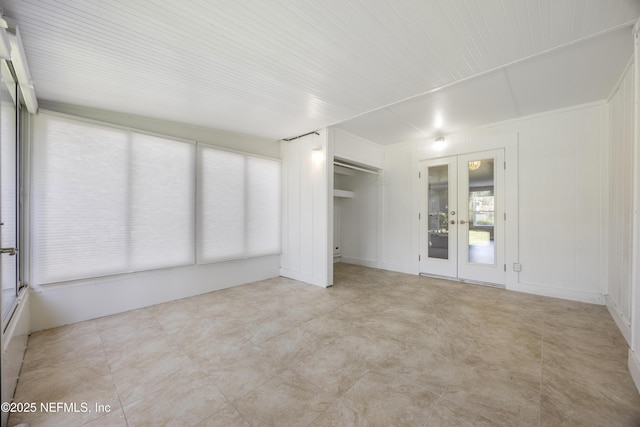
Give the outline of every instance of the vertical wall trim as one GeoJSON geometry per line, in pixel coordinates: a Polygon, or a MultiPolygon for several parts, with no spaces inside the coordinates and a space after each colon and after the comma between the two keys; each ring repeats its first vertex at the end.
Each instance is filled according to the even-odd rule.
{"type": "Polygon", "coordinates": [[[638,108],[639,96],[639,76],[638,57],[640,53],[640,18],[634,26],[634,109],[633,113],[634,129],[633,154],[633,201],[632,248],[631,285],[632,310],[630,314],[632,333],[632,343],[630,352],[628,366],[631,372],[637,374],[632,376],[636,386],[640,391],[640,377],[637,375],[638,371],[637,367],[638,356],[640,349],[640,320],[638,315],[640,312],[640,279],[638,270],[640,262],[640,232],[639,228],[640,224],[639,210],[640,196],[640,178],[638,170],[640,166],[640,144],[638,108]]]}
{"type": "MultiPolygon", "coordinates": [[[[609,255],[610,251],[609,246],[609,208],[610,204],[609,199],[610,177],[611,169],[610,165],[611,157],[609,152],[611,143],[610,136],[611,127],[609,119],[609,115],[610,107],[609,102],[601,107],[600,114],[600,122],[603,124],[599,138],[601,142],[600,147],[600,159],[601,157],[599,198],[601,200],[600,207],[600,256],[603,261],[600,272],[601,292],[603,296],[609,294],[609,255]]],[[[629,342],[631,337],[628,337],[629,342]]]]}
{"type": "Polygon", "coordinates": [[[333,195],[334,183],[334,166],[335,140],[335,130],[330,128],[326,130],[325,156],[326,172],[326,180],[327,184],[325,189],[325,193],[327,202],[326,209],[327,226],[326,231],[326,280],[327,286],[333,286],[333,267],[334,269],[333,255],[334,241],[333,243],[334,231],[334,199],[333,195]]]}

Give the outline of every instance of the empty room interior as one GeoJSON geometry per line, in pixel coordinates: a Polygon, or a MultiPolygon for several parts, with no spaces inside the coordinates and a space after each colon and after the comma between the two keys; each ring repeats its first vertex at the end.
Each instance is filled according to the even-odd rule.
{"type": "Polygon", "coordinates": [[[640,121],[639,103],[640,3],[636,0],[436,0],[326,1],[0,0],[0,227],[2,426],[460,426],[639,426],[640,420],[640,121]]]}

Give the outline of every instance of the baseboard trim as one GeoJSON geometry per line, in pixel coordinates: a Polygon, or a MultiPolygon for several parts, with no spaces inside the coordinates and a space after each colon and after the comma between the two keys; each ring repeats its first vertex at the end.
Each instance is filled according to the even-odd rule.
{"type": "Polygon", "coordinates": [[[592,292],[561,288],[546,285],[525,283],[519,282],[518,284],[512,285],[507,284],[506,289],[538,295],[588,303],[600,305],[604,305],[604,298],[602,294],[596,292],[592,292]]]}
{"type": "Polygon", "coordinates": [[[340,262],[351,264],[364,266],[372,268],[379,268],[377,263],[376,261],[358,258],[342,256],[340,262]]]}
{"type": "Polygon", "coordinates": [[[627,319],[625,319],[621,312],[615,304],[610,298],[609,295],[605,295],[605,304],[610,314],[626,341],[629,346],[631,346],[631,326],[627,319]]]}
{"type": "Polygon", "coordinates": [[[638,391],[640,392],[640,361],[634,352],[629,348],[628,355],[628,368],[631,375],[633,381],[638,391]]]}
{"type": "Polygon", "coordinates": [[[323,279],[313,275],[297,271],[280,268],[280,276],[303,282],[312,285],[326,288],[330,286],[323,279]]]}
{"type": "Polygon", "coordinates": [[[377,268],[385,270],[390,271],[408,274],[413,275],[417,275],[420,273],[410,267],[409,267],[393,264],[385,263],[381,263],[377,268]]]}

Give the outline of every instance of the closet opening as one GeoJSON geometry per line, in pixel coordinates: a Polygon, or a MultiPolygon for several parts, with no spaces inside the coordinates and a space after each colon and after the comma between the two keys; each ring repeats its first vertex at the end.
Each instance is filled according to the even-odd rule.
{"type": "Polygon", "coordinates": [[[334,158],[334,185],[333,194],[334,198],[333,219],[333,256],[334,262],[342,262],[373,267],[378,267],[379,208],[381,181],[381,170],[341,159],[334,158]]]}

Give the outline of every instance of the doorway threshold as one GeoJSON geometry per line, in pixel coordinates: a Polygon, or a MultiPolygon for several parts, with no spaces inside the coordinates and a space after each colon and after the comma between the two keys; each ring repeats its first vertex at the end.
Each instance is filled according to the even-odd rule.
{"type": "Polygon", "coordinates": [[[441,279],[449,280],[451,281],[471,284],[491,287],[501,289],[506,289],[505,285],[498,284],[480,281],[445,276],[437,275],[426,273],[419,273],[419,276],[441,279]]]}

